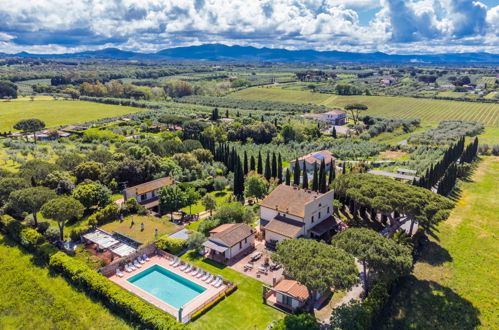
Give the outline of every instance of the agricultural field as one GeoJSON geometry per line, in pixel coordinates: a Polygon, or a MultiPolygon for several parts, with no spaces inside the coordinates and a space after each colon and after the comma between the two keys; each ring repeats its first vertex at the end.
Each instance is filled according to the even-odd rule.
{"type": "Polygon", "coordinates": [[[382,329],[471,329],[477,327],[481,329],[493,329],[499,327],[499,312],[497,294],[499,259],[499,249],[496,238],[499,234],[499,224],[497,220],[499,197],[497,193],[497,178],[499,174],[499,157],[484,157],[476,169],[470,181],[461,185],[461,194],[456,206],[448,220],[438,225],[430,239],[424,246],[420,259],[415,265],[414,273],[400,285],[398,292],[394,295],[378,325],[382,329]]]}
{"type": "Polygon", "coordinates": [[[23,98],[19,100],[7,102],[0,102],[0,131],[10,131],[15,123],[22,119],[33,118],[38,118],[45,122],[47,127],[52,127],[77,123],[80,123],[142,111],[144,109],[137,108],[102,104],[91,102],[47,99],[49,97],[42,99],[36,99],[30,102],[29,98],[23,98]]]}
{"type": "Polygon", "coordinates": [[[51,274],[47,268],[36,265],[32,255],[24,252],[11,241],[0,234],[0,328],[5,329],[105,329],[132,329],[123,320],[113,315],[105,307],[89,298],[83,293],[75,291],[63,278],[51,274]]]}
{"type": "Polygon", "coordinates": [[[287,90],[280,87],[266,87],[262,88],[249,88],[229,95],[229,97],[247,99],[260,99],[300,103],[314,103],[324,105],[330,107],[343,107],[350,103],[364,103],[370,108],[365,114],[404,118],[419,118],[423,121],[431,123],[436,123],[443,120],[454,119],[476,121],[481,122],[487,126],[499,126],[499,105],[486,103],[453,101],[403,97],[365,96],[344,96],[320,94],[309,91],[287,90]]]}

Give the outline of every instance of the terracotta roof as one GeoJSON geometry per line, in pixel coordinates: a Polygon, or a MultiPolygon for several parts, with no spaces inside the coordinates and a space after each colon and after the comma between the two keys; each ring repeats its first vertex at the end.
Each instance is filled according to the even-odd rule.
{"type": "Polygon", "coordinates": [[[276,210],[301,217],[304,217],[305,205],[323,195],[317,192],[298,188],[298,187],[281,184],[272,191],[260,204],[261,206],[276,210]]]}
{"type": "Polygon", "coordinates": [[[275,290],[288,294],[302,301],[307,300],[309,297],[309,292],[306,286],[305,286],[294,280],[282,279],[274,288],[275,290]]]}
{"type": "Polygon", "coordinates": [[[210,231],[210,234],[215,233],[221,232],[233,226],[235,224],[230,223],[228,224],[223,224],[215,228],[210,231]]]}
{"type": "Polygon", "coordinates": [[[129,194],[138,194],[138,195],[146,193],[163,187],[169,185],[174,184],[174,179],[171,177],[164,177],[159,179],[158,179],[141,184],[127,188],[123,191],[128,195],[129,194]]]}
{"type": "Polygon", "coordinates": [[[325,162],[327,164],[329,164],[332,160],[336,160],[336,159],[329,150],[320,150],[322,151],[317,151],[298,158],[298,160],[303,161],[303,160],[308,163],[311,164],[317,163],[319,166],[323,158],[325,162]]]}
{"type": "Polygon", "coordinates": [[[296,238],[302,230],[304,223],[287,218],[280,216],[278,216],[273,219],[265,226],[265,230],[271,231],[278,234],[291,238],[296,238]]]}
{"type": "Polygon", "coordinates": [[[346,115],[346,111],[339,109],[335,109],[331,110],[325,113],[325,114],[338,115],[346,115]]]}
{"type": "MultiPolygon", "coordinates": [[[[254,229],[246,224],[240,223],[236,223],[238,224],[233,224],[227,228],[227,227],[221,231],[218,231],[210,235],[209,240],[218,241],[224,244],[229,247],[231,247],[235,245],[246,238],[254,234],[254,229]]],[[[214,229],[217,230],[217,228],[214,229]]]]}

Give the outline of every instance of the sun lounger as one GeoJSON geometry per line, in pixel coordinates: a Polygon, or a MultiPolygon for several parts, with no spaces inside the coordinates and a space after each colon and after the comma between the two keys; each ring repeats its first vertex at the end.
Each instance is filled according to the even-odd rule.
{"type": "Polygon", "coordinates": [[[175,267],[179,267],[177,266],[181,265],[181,259],[177,258],[176,262],[171,266],[175,267]]]}
{"type": "Polygon", "coordinates": [[[124,266],[126,272],[130,272],[128,273],[132,272],[132,269],[127,265],[124,266]]]}
{"type": "Polygon", "coordinates": [[[182,271],[186,270],[189,264],[187,263],[184,264],[184,265],[180,267],[181,272],[182,271]]]}
{"type": "Polygon", "coordinates": [[[145,261],[149,261],[151,259],[145,254],[144,253],[143,258],[145,261]]]}
{"type": "Polygon", "coordinates": [[[134,260],[134,264],[133,262],[134,266],[136,266],[137,268],[141,268],[141,264],[136,260],[134,260]]]}
{"type": "Polygon", "coordinates": [[[216,288],[219,288],[224,282],[222,277],[221,276],[216,284],[214,284],[215,289],[216,288]]]}
{"type": "Polygon", "coordinates": [[[185,269],[185,273],[189,273],[192,269],[193,267],[194,266],[190,265],[186,268],[188,269],[185,269]]]}
{"type": "Polygon", "coordinates": [[[198,268],[197,268],[193,269],[193,271],[191,272],[191,276],[195,276],[199,273],[200,269],[198,268]]]}
{"type": "Polygon", "coordinates": [[[141,264],[144,264],[146,261],[139,256],[137,259],[141,264]]]}
{"type": "Polygon", "coordinates": [[[205,276],[205,272],[202,270],[201,270],[196,277],[199,278],[203,278],[201,277],[205,276]]]}
{"type": "Polygon", "coordinates": [[[131,263],[128,264],[129,266],[132,270],[133,271],[137,269],[137,267],[136,267],[131,263]]]}
{"type": "Polygon", "coordinates": [[[170,266],[174,265],[178,258],[176,257],[175,256],[169,264],[170,266]]]}
{"type": "Polygon", "coordinates": [[[116,270],[116,275],[120,277],[123,277],[124,275],[119,268],[117,269],[116,270]]]}
{"type": "Polygon", "coordinates": [[[214,281],[210,284],[214,286],[216,285],[214,284],[216,284],[220,281],[220,277],[215,277],[214,281]]]}
{"type": "Polygon", "coordinates": [[[202,281],[205,281],[209,278],[210,274],[209,272],[206,272],[206,275],[201,278],[202,281]]]}
{"type": "Polygon", "coordinates": [[[204,281],[208,284],[212,282],[215,277],[216,276],[212,275],[206,280],[204,281]]]}

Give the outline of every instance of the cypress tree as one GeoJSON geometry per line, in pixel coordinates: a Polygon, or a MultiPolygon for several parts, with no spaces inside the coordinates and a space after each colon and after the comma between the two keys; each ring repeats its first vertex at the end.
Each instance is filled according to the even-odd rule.
{"type": "Polygon", "coordinates": [[[295,162],[293,178],[293,184],[295,185],[299,185],[300,183],[300,175],[301,169],[300,171],[300,166],[298,158],[297,158],[295,162]]]}
{"type": "Polygon", "coordinates": [[[325,193],[327,190],[326,171],[325,168],[325,163],[323,159],[321,162],[319,173],[319,192],[321,193],[325,193]]]}
{"type": "Polygon", "coordinates": [[[225,117],[228,118],[229,118],[229,112],[227,109],[226,112],[225,117]]]}
{"type": "Polygon", "coordinates": [[[312,189],[313,191],[317,191],[319,190],[318,173],[317,163],[314,163],[314,169],[312,185],[312,189]]]}
{"type": "Polygon", "coordinates": [[[261,122],[264,122],[264,116],[262,114],[261,118],[261,122]]]}
{"type": "Polygon", "coordinates": [[[276,178],[278,174],[277,173],[277,160],[275,152],[273,152],[272,159],[271,172],[271,176],[274,178],[276,178]]]}
{"type": "Polygon", "coordinates": [[[346,164],[344,161],[342,164],[342,174],[346,174],[346,164]]]}
{"type": "Polygon", "coordinates": [[[251,171],[255,171],[256,169],[255,159],[253,155],[252,155],[250,159],[250,165],[249,170],[251,171]]]}
{"type": "Polygon", "coordinates": [[[334,160],[331,160],[330,165],[329,174],[329,178],[328,185],[330,185],[335,178],[335,164],[334,160]]]}
{"type": "Polygon", "coordinates": [[[337,138],[337,134],[336,129],[333,125],[332,136],[335,140],[337,138]]]}
{"type": "Polygon", "coordinates": [[[285,184],[289,186],[291,182],[291,180],[289,168],[286,168],[285,183],[285,184]]]}
{"type": "Polygon", "coordinates": [[[259,174],[263,174],[263,165],[262,158],[260,150],[258,156],[257,169],[257,173],[259,174]]]}
{"type": "Polygon", "coordinates": [[[242,199],[244,194],[244,175],[241,162],[239,158],[239,156],[236,161],[234,175],[234,194],[238,199],[242,199]]]}
{"type": "Polygon", "coordinates": [[[282,183],[282,177],[283,179],[282,172],[282,161],[281,154],[278,155],[277,171],[277,175],[279,183],[282,183]]]}
{"type": "Polygon", "coordinates": [[[306,166],[303,167],[302,176],[302,188],[304,189],[308,189],[308,174],[306,168],[306,166]]]}
{"type": "Polygon", "coordinates": [[[244,175],[245,175],[249,172],[248,163],[247,153],[248,152],[244,151],[244,160],[243,167],[244,175]]]}
{"type": "Polygon", "coordinates": [[[267,153],[266,161],[265,162],[265,166],[264,177],[269,181],[272,176],[271,170],[270,159],[270,155],[271,154],[267,153]]]}

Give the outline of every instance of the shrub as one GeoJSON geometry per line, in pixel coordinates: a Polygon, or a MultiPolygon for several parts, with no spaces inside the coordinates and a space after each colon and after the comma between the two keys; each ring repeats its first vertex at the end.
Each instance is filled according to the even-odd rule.
{"type": "Polygon", "coordinates": [[[119,207],[115,204],[111,203],[99,211],[94,214],[97,224],[101,225],[107,222],[115,220],[119,218],[120,216],[120,211],[119,207]]]}
{"type": "Polygon", "coordinates": [[[199,232],[206,236],[208,236],[210,231],[220,225],[220,220],[211,218],[209,218],[204,220],[199,224],[198,229],[199,232]]]}
{"type": "Polygon", "coordinates": [[[121,288],[117,285],[91,269],[82,261],[72,258],[62,252],[58,252],[50,258],[50,267],[54,270],[62,274],[74,285],[89,294],[99,299],[109,308],[114,312],[133,322],[137,322],[141,324],[143,328],[154,329],[186,329],[186,326],[178,322],[168,314],[145,302],[139,298],[121,288]]]}
{"type": "Polygon", "coordinates": [[[158,249],[165,250],[173,254],[177,254],[181,252],[186,246],[186,241],[182,239],[173,238],[166,236],[168,235],[163,235],[165,236],[160,237],[156,243],[156,246],[158,249]]]}

